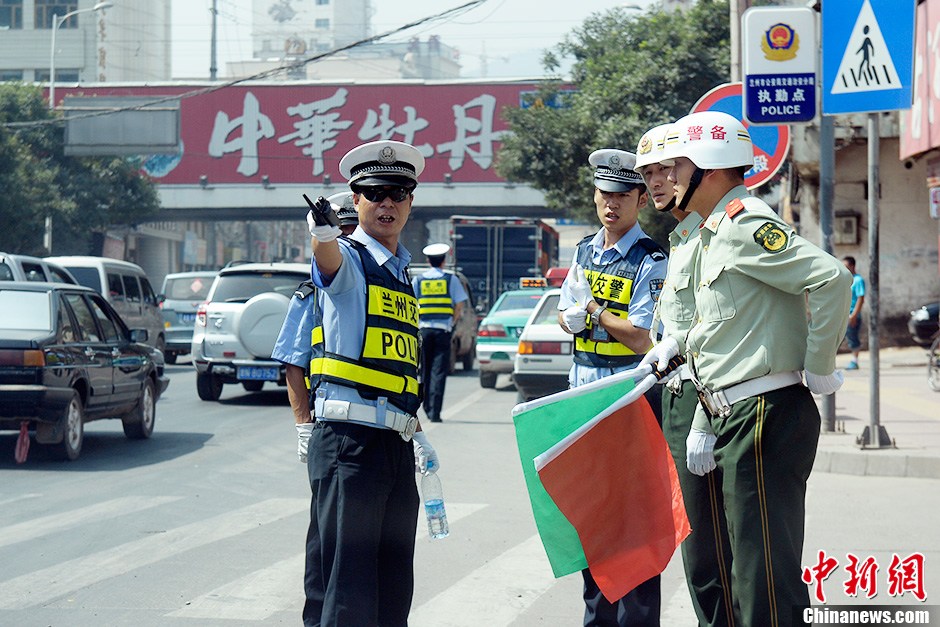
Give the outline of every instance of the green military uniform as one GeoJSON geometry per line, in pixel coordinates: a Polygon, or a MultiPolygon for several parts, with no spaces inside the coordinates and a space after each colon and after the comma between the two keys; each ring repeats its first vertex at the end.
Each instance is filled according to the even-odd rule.
{"type": "MultiPolygon", "coordinates": [[[[731,551],[721,492],[721,470],[717,469],[701,477],[689,471],[686,460],[686,441],[698,402],[694,383],[685,376],[677,377],[666,386],[662,398],[663,431],[674,459],[692,532],[681,545],[686,580],[700,626],[733,626],[730,576],[731,568],[731,551]]],[[[697,260],[699,255],[698,238],[702,217],[693,211],[669,234],[670,248],[666,277],[657,307],[665,336],[685,336],[691,326],[695,310],[694,290],[698,280],[697,260]]]]}
{"type": "MultiPolygon", "coordinates": [[[[851,277],[840,262],[800,237],[763,202],[748,195],[744,186],[737,186],[722,198],[701,227],[694,322],[686,337],[675,337],[684,346],[700,385],[709,392],[726,392],[733,398],[732,386],[774,375],[788,379],[803,370],[825,376],[835,370],[835,355],[847,322],[851,277]]],[[[749,626],[790,625],[794,606],[808,606],[808,590],[801,580],[801,557],[804,533],[806,481],[813,466],[821,419],[811,393],[799,382],[752,395],[733,402],[718,415],[710,415],[698,407],[694,423],[702,427],[706,421],[716,435],[715,460],[719,469],[732,550],[732,593],[741,624],[749,626]]]]}

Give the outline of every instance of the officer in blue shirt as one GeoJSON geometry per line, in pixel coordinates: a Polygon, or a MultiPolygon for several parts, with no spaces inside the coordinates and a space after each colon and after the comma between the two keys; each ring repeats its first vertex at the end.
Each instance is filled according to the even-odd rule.
{"type": "Polygon", "coordinates": [[[418,305],[406,270],[412,255],[398,241],[409,216],[418,177],[424,167],[424,159],[414,146],[397,141],[375,141],[350,150],[339,163],[340,173],[348,179],[359,217],[359,227],[346,239],[319,202],[307,217],[313,240],[312,280],[317,288],[317,323],[313,331],[310,377],[315,424],[309,441],[308,474],[313,495],[307,541],[306,601],[303,613],[304,625],[365,625],[406,627],[414,588],[413,562],[419,498],[413,472],[435,472],[440,463],[415,415],[420,404],[418,392],[418,305]]]}
{"type": "MultiPolygon", "coordinates": [[[[310,412],[307,374],[310,362],[312,332],[314,328],[315,289],[311,281],[305,281],[298,286],[290,301],[287,314],[272,352],[272,358],[286,365],[286,381],[289,401],[294,414],[298,438],[298,457],[301,462],[306,463],[309,437],[312,431],[313,423],[310,412]]],[[[339,219],[339,226],[344,236],[350,235],[358,224],[358,216],[352,198],[352,192],[343,192],[332,195],[327,199],[339,219]]]]}
{"type": "Polygon", "coordinates": [[[465,290],[454,274],[441,270],[450,246],[441,242],[426,246],[422,251],[427,258],[431,268],[413,280],[413,287],[419,303],[419,323],[421,339],[421,369],[423,406],[430,421],[441,422],[441,413],[446,382],[450,364],[452,332],[455,321],[459,320],[464,303],[468,298],[465,290]]]}

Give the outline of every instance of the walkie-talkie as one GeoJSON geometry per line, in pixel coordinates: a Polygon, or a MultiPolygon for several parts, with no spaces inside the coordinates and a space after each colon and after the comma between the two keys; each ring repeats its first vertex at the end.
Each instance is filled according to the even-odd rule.
{"type": "Polygon", "coordinates": [[[314,204],[306,194],[302,194],[304,199],[310,207],[316,226],[331,226],[340,227],[340,221],[332,207],[331,203],[321,195],[314,204]]]}

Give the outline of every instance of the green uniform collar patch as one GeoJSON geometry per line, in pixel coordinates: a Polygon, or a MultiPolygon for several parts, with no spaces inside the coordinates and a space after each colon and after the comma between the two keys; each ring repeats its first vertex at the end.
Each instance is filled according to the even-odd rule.
{"type": "Polygon", "coordinates": [[[788,241],[788,236],[779,224],[768,221],[763,224],[754,232],[754,241],[769,252],[774,253],[782,251],[787,247],[788,241]]]}

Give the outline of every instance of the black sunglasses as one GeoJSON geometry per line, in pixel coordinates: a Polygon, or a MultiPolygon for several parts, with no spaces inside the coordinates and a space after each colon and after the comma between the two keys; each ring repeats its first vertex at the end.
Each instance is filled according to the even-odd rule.
{"type": "Polygon", "coordinates": [[[404,201],[412,192],[407,188],[398,186],[391,186],[387,187],[363,187],[359,188],[358,192],[371,202],[380,202],[387,197],[396,203],[404,201]]]}

